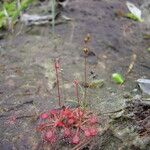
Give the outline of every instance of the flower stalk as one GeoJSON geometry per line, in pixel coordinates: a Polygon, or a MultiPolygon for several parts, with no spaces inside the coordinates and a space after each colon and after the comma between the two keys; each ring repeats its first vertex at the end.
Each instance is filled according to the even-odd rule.
{"type": "Polygon", "coordinates": [[[57,85],[58,99],[58,104],[60,108],[61,106],[61,101],[60,88],[59,75],[59,71],[60,67],[59,60],[57,59],[55,59],[55,65],[56,79],[57,85]]]}
{"type": "Polygon", "coordinates": [[[79,84],[77,80],[74,80],[75,91],[75,95],[77,98],[78,106],[80,106],[80,102],[79,93],[78,84],[79,84]]]}
{"type": "Polygon", "coordinates": [[[87,104],[87,58],[89,51],[88,44],[91,38],[89,34],[87,34],[84,39],[84,45],[85,45],[83,49],[84,57],[84,104],[87,104]]]}

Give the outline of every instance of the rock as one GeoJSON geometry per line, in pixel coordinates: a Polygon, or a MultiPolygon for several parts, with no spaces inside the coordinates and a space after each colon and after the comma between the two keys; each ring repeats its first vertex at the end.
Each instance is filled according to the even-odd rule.
{"type": "MultiPolygon", "coordinates": [[[[141,5],[142,15],[143,17],[145,22],[150,23],[150,1],[146,0],[144,0],[143,4],[141,5]]],[[[149,27],[150,27],[150,26],[149,25],[149,27]]]]}
{"type": "Polygon", "coordinates": [[[135,133],[131,130],[134,130],[129,128],[129,127],[127,127],[121,130],[115,130],[114,132],[115,136],[122,140],[122,141],[126,141],[129,140],[130,137],[130,140],[132,140],[136,137],[136,133],[135,133]],[[131,136],[129,136],[129,135],[130,135],[131,136]]]}
{"type": "Polygon", "coordinates": [[[142,97],[142,95],[137,94],[132,98],[135,99],[141,99],[142,97]]]}
{"type": "Polygon", "coordinates": [[[140,87],[143,92],[150,95],[150,79],[138,79],[137,81],[140,87]]]}
{"type": "Polygon", "coordinates": [[[135,140],[134,139],[133,144],[143,150],[149,150],[147,148],[150,142],[150,137],[144,137],[146,138],[139,137],[137,136],[135,140]]]}
{"type": "Polygon", "coordinates": [[[130,93],[131,92],[125,92],[123,95],[124,98],[128,99],[132,97],[130,93]]]}

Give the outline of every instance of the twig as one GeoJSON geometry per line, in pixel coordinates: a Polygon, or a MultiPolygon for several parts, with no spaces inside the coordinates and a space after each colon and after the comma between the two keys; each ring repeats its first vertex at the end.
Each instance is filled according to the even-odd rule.
{"type": "Polygon", "coordinates": [[[128,68],[126,75],[128,75],[132,70],[134,65],[137,58],[137,56],[134,52],[131,59],[131,62],[128,68]]]}

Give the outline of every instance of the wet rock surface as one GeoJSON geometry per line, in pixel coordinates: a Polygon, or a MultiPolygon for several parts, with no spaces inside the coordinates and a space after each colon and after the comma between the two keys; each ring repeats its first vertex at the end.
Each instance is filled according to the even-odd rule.
{"type": "MultiPolygon", "coordinates": [[[[115,1],[101,0],[70,0],[66,9],[63,13],[67,16],[73,18],[73,21],[55,26],[55,37],[52,36],[52,30],[50,25],[26,27],[25,26],[21,29],[19,23],[16,27],[15,32],[0,39],[0,135],[0,148],[4,149],[23,149],[27,150],[42,149],[46,150],[50,149],[50,145],[46,144],[41,144],[41,137],[37,134],[36,129],[37,119],[39,114],[52,108],[57,108],[57,97],[55,73],[53,60],[58,57],[60,58],[62,73],[61,85],[62,101],[67,101],[76,99],[74,95],[73,80],[83,81],[83,76],[84,58],[82,55],[83,39],[86,34],[90,32],[92,39],[89,45],[92,53],[88,58],[88,77],[90,81],[97,79],[103,80],[104,84],[102,87],[93,89],[89,88],[87,97],[90,102],[90,108],[100,114],[102,126],[108,125],[109,120],[108,115],[111,112],[116,112],[125,108],[127,99],[131,99],[138,95],[142,97],[141,93],[138,89],[136,81],[140,77],[150,78],[149,70],[150,58],[147,49],[150,45],[149,39],[144,39],[143,34],[147,33],[148,29],[147,23],[140,23],[121,17],[115,15],[116,10],[121,10],[128,13],[124,0],[115,1]],[[114,84],[111,80],[112,73],[117,72],[125,75],[131,62],[132,53],[137,54],[137,58],[131,71],[126,77],[125,83],[122,86],[114,84]]],[[[139,149],[148,150],[149,138],[143,139],[144,145],[139,134],[149,135],[149,105],[147,109],[139,103],[139,107],[135,103],[130,103],[126,111],[131,113],[131,118],[123,118],[126,120],[120,125],[120,120],[112,125],[112,129],[108,129],[93,140],[91,146],[88,142],[82,149],[90,149],[90,145],[93,149],[115,150],[120,148],[125,149],[139,149]],[[136,126],[136,132],[131,132],[132,127],[136,126]],[[129,143],[130,139],[134,140],[135,144],[129,143]],[[137,121],[132,122],[135,118],[137,121]],[[140,115],[143,115],[142,120],[140,115]],[[114,133],[114,127],[116,130],[114,133]]],[[[67,145],[55,145],[57,149],[72,149],[67,145]]],[[[145,7],[142,0],[137,1],[133,1],[137,6],[145,7]]],[[[27,11],[34,12],[36,6],[27,11]]],[[[83,95],[83,88],[80,94],[83,95]]]]}

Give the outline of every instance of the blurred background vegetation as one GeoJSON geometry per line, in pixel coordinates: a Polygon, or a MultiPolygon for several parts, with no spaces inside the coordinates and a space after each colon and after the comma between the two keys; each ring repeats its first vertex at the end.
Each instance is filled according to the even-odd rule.
{"type": "Polygon", "coordinates": [[[8,1],[4,1],[0,2],[0,30],[9,28],[10,26],[13,27],[16,22],[17,22],[20,15],[22,11],[24,11],[27,7],[28,9],[29,5],[35,0],[21,0],[23,1],[17,0],[6,0],[8,1]]]}

